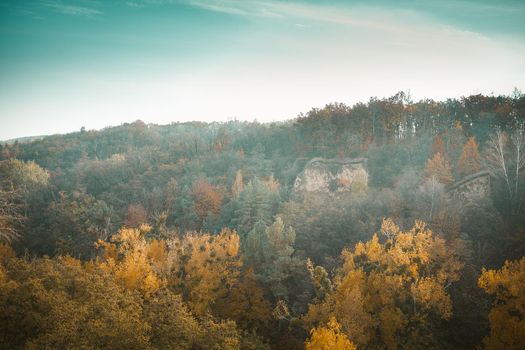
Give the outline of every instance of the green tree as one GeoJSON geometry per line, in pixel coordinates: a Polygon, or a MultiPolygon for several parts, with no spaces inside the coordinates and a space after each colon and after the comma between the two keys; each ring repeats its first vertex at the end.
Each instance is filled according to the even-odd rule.
{"type": "Polygon", "coordinates": [[[278,217],[274,223],[269,227],[259,221],[255,226],[253,230],[248,233],[245,250],[245,255],[246,263],[254,269],[256,277],[265,285],[267,285],[277,300],[283,299],[288,301],[289,297],[290,282],[292,282],[297,270],[304,266],[300,260],[294,256],[294,249],[295,233],[292,227],[285,227],[281,218],[278,217]]]}

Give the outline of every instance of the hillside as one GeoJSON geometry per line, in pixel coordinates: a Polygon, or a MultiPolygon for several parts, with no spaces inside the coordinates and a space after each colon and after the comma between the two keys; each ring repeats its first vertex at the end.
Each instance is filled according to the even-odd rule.
{"type": "Polygon", "coordinates": [[[30,345],[34,348],[129,348],[234,349],[299,349],[314,332],[344,335],[360,349],[409,348],[469,349],[484,343],[521,345],[516,333],[496,334],[496,312],[506,312],[523,329],[523,305],[512,305],[498,290],[518,282],[517,300],[523,297],[522,277],[525,252],[525,97],[475,95],[459,99],[411,101],[404,93],[351,106],[331,104],[282,123],[251,122],[146,124],[140,121],[103,129],[31,138],[0,144],[0,239],[0,302],[1,308],[0,343],[14,349],[30,345]],[[507,275],[483,271],[503,268],[507,275]]]}

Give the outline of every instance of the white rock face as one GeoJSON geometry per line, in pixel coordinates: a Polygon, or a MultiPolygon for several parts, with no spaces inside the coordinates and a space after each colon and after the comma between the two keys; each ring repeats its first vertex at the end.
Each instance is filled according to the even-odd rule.
{"type": "Polygon", "coordinates": [[[366,170],[366,159],[361,158],[355,159],[342,159],[344,160],[315,158],[307,163],[304,169],[297,177],[294,184],[294,191],[299,192],[330,193],[353,191],[366,189],[368,182],[368,174],[366,170]]]}

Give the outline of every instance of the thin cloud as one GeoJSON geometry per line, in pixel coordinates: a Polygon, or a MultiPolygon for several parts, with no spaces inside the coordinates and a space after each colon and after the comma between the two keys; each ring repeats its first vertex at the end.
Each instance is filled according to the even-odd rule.
{"type": "MultiPolygon", "coordinates": [[[[377,12],[373,13],[365,12],[363,7],[357,8],[348,8],[332,5],[316,5],[297,2],[259,1],[246,0],[241,2],[228,0],[190,0],[188,4],[205,10],[244,16],[269,17],[288,19],[299,19],[301,24],[305,22],[319,22],[392,32],[398,32],[401,27],[399,21],[392,20],[393,15],[377,12]]],[[[414,14],[404,10],[403,15],[412,15],[414,14]]]]}
{"type": "Polygon", "coordinates": [[[77,16],[91,17],[99,15],[102,15],[102,12],[96,9],[88,7],[68,4],[64,4],[60,2],[52,1],[48,1],[41,3],[46,7],[53,9],[55,12],[66,15],[77,16]]]}
{"type": "Polygon", "coordinates": [[[247,16],[274,17],[283,17],[284,13],[280,13],[279,9],[273,9],[274,3],[270,1],[271,2],[250,1],[248,0],[240,2],[241,1],[236,1],[196,0],[189,0],[189,5],[206,10],[236,15],[247,16]]]}
{"type": "Polygon", "coordinates": [[[236,7],[234,2],[232,5],[225,5],[224,2],[219,2],[191,1],[189,5],[203,9],[211,11],[224,13],[238,15],[250,15],[253,14],[240,7],[236,7]]]}
{"type": "Polygon", "coordinates": [[[146,6],[142,3],[133,1],[127,1],[125,4],[130,7],[137,8],[142,8],[146,6]]]}

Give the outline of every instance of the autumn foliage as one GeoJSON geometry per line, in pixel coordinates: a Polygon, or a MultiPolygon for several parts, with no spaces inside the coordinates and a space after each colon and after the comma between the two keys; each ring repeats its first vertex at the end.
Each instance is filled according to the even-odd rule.
{"type": "Polygon", "coordinates": [[[438,135],[434,137],[431,149],[431,155],[434,156],[438,153],[440,153],[442,157],[448,161],[448,153],[446,149],[445,144],[443,141],[442,136],[438,135]]]}
{"type": "Polygon", "coordinates": [[[427,179],[435,178],[439,182],[445,185],[448,185],[452,184],[454,180],[451,172],[451,168],[447,160],[440,153],[436,153],[432,158],[428,160],[425,169],[425,175],[427,179]]]}
{"type": "Polygon", "coordinates": [[[371,348],[421,348],[434,344],[433,333],[434,320],[449,319],[452,314],[452,303],[447,288],[451,283],[458,280],[462,264],[441,238],[434,236],[424,223],[418,221],[411,230],[404,232],[388,218],[382,222],[381,233],[385,243],[381,243],[377,234],[367,243],[358,243],[353,250],[344,250],[342,254],[343,265],[338,271],[334,281],[335,289],[319,304],[312,304],[305,319],[310,322],[328,322],[333,315],[340,322],[342,331],[360,347],[371,348]],[[417,328],[417,332],[410,331],[417,328]]]}
{"type": "Polygon", "coordinates": [[[320,327],[312,329],[310,338],[305,343],[305,350],[355,350],[357,349],[344,333],[341,332],[341,327],[333,316],[325,327],[320,327]]]}
{"type": "Polygon", "coordinates": [[[202,218],[206,217],[209,213],[216,214],[219,212],[222,202],[223,196],[219,190],[202,178],[197,180],[193,187],[192,193],[195,201],[195,207],[194,209],[197,215],[202,218]]]}
{"type": "Polygon", "coordinates": [[[458,162],[457,169],[461,176],[466,176],[478,172],[481,168],[480,159],[480,155],[478,150],[479,146],[474,137],[470,137],[465,144],[458,162]]]}
{"type": "Polygon", "coordinates": [[[487,293],[494,297],[493,307],[489,313],[490,329],[490,335],[484,339],[485,349],[525,349],[525,343],[525,256],[517,261],[506,261],[503,267],[499,270],[483,270],[478,282],[479,286],[487,293]]]}

